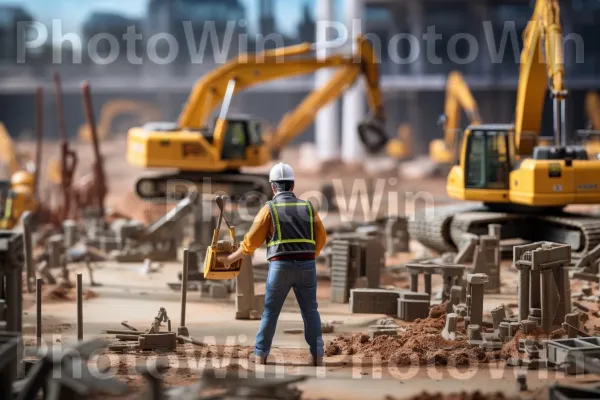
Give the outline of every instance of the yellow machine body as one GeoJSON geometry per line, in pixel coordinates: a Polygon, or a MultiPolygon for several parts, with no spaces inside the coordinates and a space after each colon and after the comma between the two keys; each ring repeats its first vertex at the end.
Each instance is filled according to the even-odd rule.
{"type": "MultiPolygon", "coordinates": [[[[228,173],[227,184],[248,182],[240,172],[245,167],[264,166],[274,155],[312,124],[319,110],[336,99],[355,83],[361,75],[365,77],[368,104],[371,110],[370,117],[359,126],[359,133],[363,138],[363,131],[379,132],[382,138],[384,117],[383,98],[380,90],[378,63],[374,50],[365,38],[359,36],[353,54],[333,54],[324,58],[317,57],[314,53],[314,45],[309,43],[251,54],[243,54],[207,74],[196,83],[176,123],[156,123],[130,129],[128,133],[127,160],[130,165],[146,168],[175,168],[183,174],[169,176],[169,179],[182,179],[201,183],[203,178],[223,179],[228,173]],[[313,73],[324,68],[335,70],[330,80],[310,93],[296,108],[285,114],[273,132],[264,131],[261,121],[245,116],[228,116],[228,110],[232,96],[258,84],[313,73]],[[209,128],[210,119],[220,103],[222,108],[213,127],[209,128]]],[[[143,177],[136,184],[138,195],[143,198],[158,198],[164,195],[160,188],[169,180],[163,177],[143,177]]]]}
{"type": "Polygon", "coordinates": [[[451,197],[462,200],[481,201],[488,204],[509,204],[539,208],[561,208],[573,204],[600,204],[600,160],[588,158],[587,150],[582,146],[565,146],[562,141],[565,134],[560,108],[567,96],[564,86],[564,64],[560,40],[561,36],[558,2],[554,0],[537,0],[534,14],[524,34],[524,49],[522,53],[514,125],[471,125],[463,133],[458,164],[452,167],[447,180],[447,192],[451,197]],[[553,146],[540,146],[541,117],[548,81],[555,104],[555,142],[553,146]],[[545,46],[545,52],[540,51],[540,46],[545,46]]]}
{"type": "Polygon", "coordinates": [[[600,203],[600,160],[587,160],[584,148],[565,159],[536,159],[539,150],[531,157],[518,159],[514,147],[514,127],[510,125],[482,125],[468,127],[464,133],[459,164],[452,167],[447,180],[447,191],[450,197],[463,200],[483,202],[489,204],[511,204],[534,207],[561,208],[571,204],[591,204],[600,203]]]}
{"type": "Polygon", "coordinates": [[[413,134],[412,129],[409,124],[400,124],[398,127],[397,137],[390,139],[386,145],[386,154],[387,156],[398,160],[402,160],[413,156],[413,152],[412,139],[413,134]]]}

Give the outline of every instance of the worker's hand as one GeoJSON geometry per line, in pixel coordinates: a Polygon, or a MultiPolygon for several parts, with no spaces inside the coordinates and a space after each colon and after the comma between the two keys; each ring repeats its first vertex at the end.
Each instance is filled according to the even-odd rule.
{"type": "Polygon", "coordinates": [[[235,261],[230,259],[230,255],[219,255],[218,257],[217,255],[217,260],[223,264],[225,266],[227,266],[233,263],[235,261]]]}

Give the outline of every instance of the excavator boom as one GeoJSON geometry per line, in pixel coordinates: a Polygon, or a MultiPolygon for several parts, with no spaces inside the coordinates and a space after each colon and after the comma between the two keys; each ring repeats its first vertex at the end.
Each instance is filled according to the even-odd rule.
{"type": "Polygon", "coordinates": [[[273,153],[277,152],[312,124],[319,110],[340,96],[362,76],[365,80],[367,99],[371,112],[368,119],[358,126],[358,133],[368,152],[374,152],[384,147],[387,140],[383,127],[384,113],[383,100],[379,85],[379,74],[377,58],[371,44],[363,37],[358,37],[350,54],[333,54],[319,59],[315,53],[315,46],[308,43],[238,57],[207,74],[196,83],[176,124],[149,124],[143,127],[132,128],[128,135],[128,161],[135,166],[155,168],[176,168],[181,171],[175,175],[140,179],[136,187],[141,198],[163,198],[168,180],[183,179],[190,181],[198,181],[209,178],[214,182],[223,182],[229,191],[234,183],[242,183],[246,189],[269,192],[269,182],[240,173],[242,168],[260,166],[270,161],[273,153]],[[296,108],[285,115],[274,131],[267,135],[263,135],[261,122],[243,117],[228,117],[228,110],[233,96],[241,91],[265,82],[313,73],[324,68],[335,70],[329,82],[311,92],[296,108]],[[209,129],[209,120],[220,103],[221,109],[213,129],[209,129]],[[258,188],[247,184],[261,181],[258,188]]]}
{"type": "MultiPolygon", "coordinates": [[[[308,74],[324,68],[334,68],[338,70],[327,84],[310,93],[297,108],[286,114],[268,141],[273,151],[278,151],[311,125],[320,109],[338,97],[356,82],[361,73],[366,78],[367,98],[373,119],[382,120],[384,116],[383,100],[379,85],[379,73],[376,56],[372,47],[366,39],[359,37],[355,45],[356,53],[347,55],[336,54],[320,59],[309,55],[315,51],[315,45],[307,43],[280,49],[266,51],[251,55],[242,55],[203,77],[195,86],[184,109],[179,117],[178,126],[183,129],[194,130],[207,128],[208,120],[218,105],[222,103],[227,94],[233,95],[253,86],[270,81],[308,74]]],[[[214,138],[212,154],[216,155],[220,153],[226,126],[218,122],[213,134],[214,138]]]]}
{"type": "Polygon", "coordinates": [[[562,49],[562,31],[560,21],[560,12],[557,0],[537,0],[533,14],[524,32],[524,47],[522,52],[515,115],[515,142],[517,153],[521,155],[530,155],[540,135],[541,127],[541,118],[547,89],[550,85],[551,96],[554,102],[554,132],[555,142],[557,146],[566,144],[564,100],[568,94],[564,86],[564,59],[562,49]]]}
{"type": "Polygon", "coordinates": [[[461,108],[467,114],[470,124],[477,125],[482,123],[477,104],[468,85],[459,71],[454,71],[449,74],[446,86],[446,93],[443,120],[444,140],[437,139],[430,143],[430,158],[438,164],[450,164],[455,156],[456,149],[459,145],[456,135],[461,128],[461,108]]]}

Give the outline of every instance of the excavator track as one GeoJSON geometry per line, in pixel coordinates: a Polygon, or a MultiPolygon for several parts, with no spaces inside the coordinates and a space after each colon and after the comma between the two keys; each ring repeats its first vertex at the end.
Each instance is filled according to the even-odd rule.
{"type": "Polygon", "coordinates": [[[467,205],[454,205],[442,207],[437,207],[433,209],[433,218],[430,218],[427,210],[416,215],[414,219],[409,220],[408,226],[409,234],[411,237],[417,240],[426,247],[439,252],[457,251],[450,235],[450,225],[455,214],[475,209],[477,206],[467,205]]]}
{"type": "Polygon", "coordinates": [[[219,173],[208,173],[186,172],[182,171],[178,173],[139,178],[135,186],[137,195],[144,200],[152,201],[181,200],[192,190],[207,194],[225,193],[233,201],[263,202],[271,198],[272,193],[268,179],[268,175],[260,174],[249,174],[236,171],[219,173]]]}
{"type": "Polygon", "coordinates": [[[573,248],[573,258],[578,258],[600,243],[600,218],[578,214],[563,213],[554,215],[510,213],[491,211],[483,206],[458,206],[441,207],[436,211],[434,219],[429,221],[423,215],[419,215],[414,221],[409,221],[409,232],[411,236],[427,247],[440,252],[455,251],[466,233],[480,235],[488,233],[488,224],[500,224],[502,228],[502,239],[520,239],[528,241],[550,241],[568,244],[573,248]]]}

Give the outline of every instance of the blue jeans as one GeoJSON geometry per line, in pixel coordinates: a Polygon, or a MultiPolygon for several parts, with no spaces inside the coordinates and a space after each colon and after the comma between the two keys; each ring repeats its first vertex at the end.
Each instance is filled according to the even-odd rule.
{"type": "Polygon", "coordinates": [[[256,337],[255,354],[260,357],[267,357],[270,351],[278,319],[284,302],[290,290],[293,289],[299,305],[304,324],[305,339],[313,356],[323,356],[324,350],[321,327],[321,321],[316,298],[316,291],[317,285],[315,260],[296,261],[290,260],[270,261],[266,286],[265,303],[260,326],[256,337]]]}

